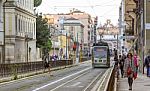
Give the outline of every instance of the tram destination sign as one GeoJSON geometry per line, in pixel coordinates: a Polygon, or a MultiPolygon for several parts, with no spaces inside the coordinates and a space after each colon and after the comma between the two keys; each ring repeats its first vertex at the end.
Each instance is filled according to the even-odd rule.
{"type": "Polygon", "coordinates": [[[145,25],[145,29],[150,29],[150,23],[146,23],[145,25]]]}

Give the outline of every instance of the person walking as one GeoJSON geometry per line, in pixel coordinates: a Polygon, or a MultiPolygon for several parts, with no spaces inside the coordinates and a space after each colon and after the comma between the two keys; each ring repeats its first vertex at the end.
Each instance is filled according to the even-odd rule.
{"type": "Polygon", "coordinates": [[[139,63],[139,59],[136,52],[135,52],[133,57],[135,68],[136,66],[136,72],[134,74],[135,77],[137,77],[138,69],[139,63]]]}
{"type": "Polygon", "coordinates": [[[119,67],[121,72],[121,76],[123,79],[124,70],[123,69],[124,65],[124,61],[123,56],[119,55],[119,67]]]}
{"type": "Polygon", "coordinates": [[[132,86],[133,82],[134,74],[136,71],[136,66],[134,64],[132,53],[128,53],[127,56],[126,60],[125,58],[124,67],[124,73],[125,77],[128,77],[129,90],[132,90],[132,86]]]}
{"type": "Polygon", "coordinates": [[[49,53],[46,53],[45,56],[44,54],[42,59],[44,62],[44,73],[47,68],[48,68],[49,75],[50,73],[51,75],[51,71],[50,58],[49,53]]]}
{"type": "Polygon", "coordinates": [[[144,66],[146,66],[147,70],[147,77],[150,77],[150,51],[149,49],[148,54],[145,59],[144,66]]]}

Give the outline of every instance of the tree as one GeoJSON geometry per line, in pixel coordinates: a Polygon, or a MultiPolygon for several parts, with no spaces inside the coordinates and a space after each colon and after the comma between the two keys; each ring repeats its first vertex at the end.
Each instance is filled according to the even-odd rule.
{"type": "Polygon", "coordinates": [[[42,0],[34,0],[34,7],[38,7],[42,2],[42,0]]]}
{"type": "Polygon", "coordinates": [[[46,19],[42,19],[42,15],[38,15],[37,13],[36,26],[36,32],[37,42],[36,40],[37,46],[38,48],[42,48],[42,49],[45,53],[45,50],[48,51],[51,49],[52,43],[50,39],[49,40],[50,32],[48,28],[47,21],[46,19]]]}

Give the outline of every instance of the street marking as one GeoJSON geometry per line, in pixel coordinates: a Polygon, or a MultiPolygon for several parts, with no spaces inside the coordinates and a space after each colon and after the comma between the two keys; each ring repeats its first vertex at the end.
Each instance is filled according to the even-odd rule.
{"type": "Polygon", "coordinates": [[[78,72],[75,73],[62,78],[53,82],[52,82],[40,87],[33,90],[31,91],[37,91],[46,87],[52,85],[61,81],[68,78],[81,73],[87,70],[91,69],[91,67],[89,68],[87,68],[78,72]]]}
{"type": "Polygon", "coordinates": [[[72,85],[70,86],[74,87],[80,84],[82,82],[78,82],[72,85]]]}
{"type": "Polygon", "coordinates": [[[80,84],[82,82],[78,82],[72,85],[68,86],[65,87],[74,87],[80,84]]]}
{"type": "Polygon", "coordinates": [[[84,72],[86,73],[83,73],[80,75],[71,80],[68,81],[62,84],[51,90],[49,91],[53,91],[59,88],[72,81],[78,78],[87,73],[89,72],[84,72]]]}
{"type": "Polygon", "coordinates": [[[81,88],[85,86],[77,86],[81,88]]]}

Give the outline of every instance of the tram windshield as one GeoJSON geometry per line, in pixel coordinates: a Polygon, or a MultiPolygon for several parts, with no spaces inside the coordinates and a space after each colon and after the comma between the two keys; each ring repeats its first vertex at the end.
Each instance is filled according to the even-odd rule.
{"type": "Polygon", "coordinates": [[[107,56],[107,47],[94,47],[93,49],[94,57],[97,58],[106,58],[107,56]]]}

